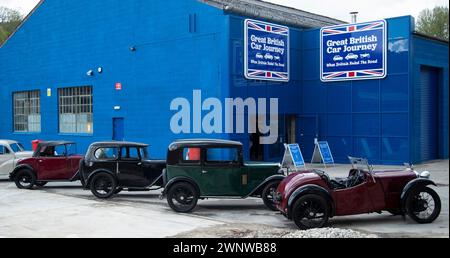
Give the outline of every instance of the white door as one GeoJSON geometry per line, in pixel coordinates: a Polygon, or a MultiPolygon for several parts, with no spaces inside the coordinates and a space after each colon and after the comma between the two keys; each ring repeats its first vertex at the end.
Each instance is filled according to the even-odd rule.
{"type": "Polygon", "coordinates": [[[9,172],[10,174],[14,168],[14,160],[15,156],[6,146],[2,145],[0,145],[0,177],[3,178],[9,176],[9,172]]]}

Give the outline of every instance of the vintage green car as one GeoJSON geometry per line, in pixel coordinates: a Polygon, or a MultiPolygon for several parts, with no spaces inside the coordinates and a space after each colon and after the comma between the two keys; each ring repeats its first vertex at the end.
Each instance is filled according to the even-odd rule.
{"type": "Polygon", "coordinates": [[[273,193],[285,176],[280,164],[268,163],[243,163],[243,144],[238,142],[221,140],[183,140],[172,143],[169,148],[167,160],[167,167],[163,174],[165,189],[161,197],[167,196],[167,200],[170,207],[177,212],[184,213],[191,212],[196,206],[199,199],[219,198],[226,199],[244,199],[250,197],[262,198],[266,206],[272,210],[276,211],[276,207],[273,201],[273,193]]]}

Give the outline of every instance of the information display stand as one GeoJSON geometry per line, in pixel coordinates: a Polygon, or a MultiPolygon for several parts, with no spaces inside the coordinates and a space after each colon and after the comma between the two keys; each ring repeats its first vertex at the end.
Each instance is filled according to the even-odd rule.
{"type": "Polygon", "coordinates": [[[288,173],[293,172],[304,170],[306,170],[306,164],[302,153],[300,148],[298,144],[285,144],[285,148],[286,148],[282,164],[282,167],[288,169],[288,173]]]}
{"type": "Polygon", "coordinates": [[[318,164],[316,163],[324,164],[326,168],[329,165],[334,166],[335,164],[334,158],[331,151],[330,147],[327,141],[316,141],[315,146],[315,147],[311,163],[314,164],[318,164]]]}

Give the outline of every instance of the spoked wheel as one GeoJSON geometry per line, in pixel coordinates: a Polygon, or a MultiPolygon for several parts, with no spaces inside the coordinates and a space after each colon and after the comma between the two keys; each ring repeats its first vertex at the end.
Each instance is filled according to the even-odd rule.
{"type": "Polygon", "coordinates": [[[439,196],[432,188],[425,187],[413,191],[408,197],[406,201],[406,209],[407,213],[412,219],[418,223],[422,224],[426,224],[434,222],[439,216],[441,211],[441,201],[439,196]]]}
{"type": "Polygon", "coordinates": [[[16,185],[19,189],[25,189],[29,190],[32,189],[36,182],[36,177],[32,171],[26,169],[18,172],[14,179],[14,181],[16,185]]]}
{"type": "Polygon", "coordinates": [[[322,228],[328,222],[329,218],[329,210],[327,201],[322,197],[318,195],[305,195],[296,202],[293,207],[293,212],[292,216],[295,223],[300,229],[305,230],[316,228],[322,228]]]}
{"type": "Polygon", "coordinates": [[[188,183],[178,183],[171,187],[168,193],[167,198],[169,206],[175,211],[181,213],[187,213],[192,211],[196,207],[198,200],[198,195],[199,195],[194,186],[188,183]]]}
{"type": "Polygon", "coordinates": [[[102,174],[98,174],[92,179],[91,186],[91,192],[97,197],[102,199],[106,199],[112,197],[115,193],[117,185],[116,181],[112,175],[105,173],[100,173],[102,174]]]}
{"type": "Polygon", "coordinates": [[[264,189],[262,194],[262,198],[264,202],[264,203],[270,210],[274,211],[278,211],[274,198],[274,195],[276,192],[280,183],[280,181],[275,181],[277,182],[272,182],[267,185],[264,189]]]}

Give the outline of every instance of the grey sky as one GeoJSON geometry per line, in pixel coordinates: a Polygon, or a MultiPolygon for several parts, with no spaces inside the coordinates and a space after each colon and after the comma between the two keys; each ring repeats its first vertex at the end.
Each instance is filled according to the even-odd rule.
{"type": "MultiPolygon", "coordinates": [[[[297,8],[303,10],[339,19],[346,21],[350,20],[349,12],[354,11],[360,11],[359,21],[369,21],[384,18],[407,15],[412,15],[417,17],[421,10],[428,8],[432,8],[438,5],[443,5],[448,6],[448,0],[370,0],[343,0],[339,1],[331,0],[266,0],[266,1],[297,8]]],[[[0,6],[5,6],[17,9],[26,15],[40,0],[0,0],[0,6]]]]}

